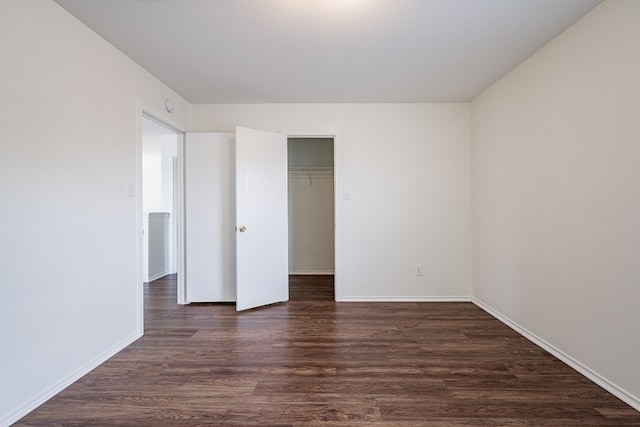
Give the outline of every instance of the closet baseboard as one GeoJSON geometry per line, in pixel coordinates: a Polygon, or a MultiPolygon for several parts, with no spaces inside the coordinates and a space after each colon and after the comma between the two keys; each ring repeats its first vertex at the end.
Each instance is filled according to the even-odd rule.
{"type": "Polygon", "coordinates": [[[288,275],[333,275],[335,274],[334,270],[290,270],[288,275]]]}

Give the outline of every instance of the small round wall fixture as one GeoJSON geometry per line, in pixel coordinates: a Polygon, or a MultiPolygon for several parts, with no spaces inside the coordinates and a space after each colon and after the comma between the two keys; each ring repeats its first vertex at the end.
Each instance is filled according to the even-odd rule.
{"type": "Polygon", "coordinates": [[[167,98],[166,100],[165,98],[165,107],[168,113],[173,113],[175,107],[174,103],[171,99],[167,98]]]}

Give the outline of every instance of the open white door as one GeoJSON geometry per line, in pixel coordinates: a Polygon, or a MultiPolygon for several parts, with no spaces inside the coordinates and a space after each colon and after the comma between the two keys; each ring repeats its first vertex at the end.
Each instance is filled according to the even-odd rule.
{"type": "Polygon", "coordinates": [[[237,311],[243,310],[278,302],[288,301],[288,261],[287,138],[284,134],[238,127],[236,131],[236,255],[237,311]]]}

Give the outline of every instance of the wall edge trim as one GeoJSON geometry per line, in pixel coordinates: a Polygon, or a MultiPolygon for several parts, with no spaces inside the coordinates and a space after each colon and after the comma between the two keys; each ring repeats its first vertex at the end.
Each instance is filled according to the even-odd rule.
{"type": "Polygon", "coordinates": [[[289,273],[291,275],[334,275],[334,270],[290,270],[289,273]]]}
{"type": "Polygon", "coordinates": [[[147,282],[148,283],[152,282],[153,281],[164,277],[171,274],[172,273],[164,272],[158,273],[152,276],[150,276],[147,282]]]}
{"type": "Polygon", "coordinates": [[[472,302],[472,297],[468,296],[343,296],[335,301],[344,302],[472,302]]]}
{"type": "Polygon", "coordinates": [[[640,412],[640,398],[633,395],[574,358],[538,336],[476,297],[472,297],[471,301],[477,306],[509,327],[535,344],[548,352],[596,384],[612,394],[636,410],[640,412]]]}
{"type": "Polygon", "coordinates": [[[62,391],[76,381],[140,338],[143,334],[137,331],[130,335],[81,367],[65,377],[47,389],[0,418],[0,427],[7,427],[13,424],[62,391]]]}

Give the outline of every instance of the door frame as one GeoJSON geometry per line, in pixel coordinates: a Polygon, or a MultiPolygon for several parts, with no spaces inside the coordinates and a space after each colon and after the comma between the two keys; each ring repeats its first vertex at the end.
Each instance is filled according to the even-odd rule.
{"type": "Polygon", "coordinates": [[[186,304],[185,281],[184,217],[184,149],[185,131],[178,126],[170,123],[138,105],[136,119],[137,136],[136,143],[136,181],[135,185],[136,213],[136,244],[137,266],[137,325],[139,334],[144,335],[144,297],[143,274],[143,242],[144,236],[142,232],[143,228],[142,178],[143,174],[142,167],[143,142],[142,121],[144,117],[176,133],[177,137],[177,166],[174,198],[175,214],[177,263],[176,267],[177,275],[177,304],[186,304]]]}
{"type": "Polygon", "coordinates": [[[334,297],[335,301],[342,301],[341,284],[341,269],[342,265],[341,258],[341,212],[342,206],[340,194],[340,170],[341,172],[340,153],[341,145],[339,141],[339,131],[335,129],[327,130],[281,130],[280,132],[286,135],[287,139],[292,138],[333,138],[333,151],[334,181],[334,297]]]}

